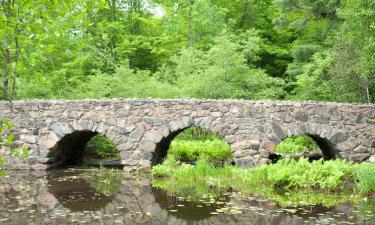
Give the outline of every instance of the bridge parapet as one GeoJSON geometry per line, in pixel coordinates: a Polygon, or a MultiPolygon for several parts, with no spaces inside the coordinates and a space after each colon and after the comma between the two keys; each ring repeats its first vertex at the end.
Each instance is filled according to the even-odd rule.
{"type": "MultiPolygon", "coordinates": [[[[122,162],[127,169],[149,168],[153,163],[160,162],[161,157],[165,155],[170,142],[178,133],[192,126],[197,126],[209,129],[221,135],[231,146],[236,164],[243,167],[249,167],[268,162],[274,147],[284,139],[296,135],[308,134],[315,139],[327,157],[341,157],[355,162],[370,160],[375,160],[375,104],[365,104],[327,103],[314,102],[226,100],[205,100],[195,99],[173,100],[145,99],[115,99],[111,100],[35,100],[7,102],[0,100],[0,117],[7,117],[15,123],[16,144],[33,150],[31,163],[45,163],[50,160],[49,155],[50,151],[59,146],[64,138],[71,134],[80,134],[76,140],[83,140],[89,135],[100,133],[114,141],[121,153],[122,162]]],[[[79,149],[68,149],[73,153],[79,149]]]]}

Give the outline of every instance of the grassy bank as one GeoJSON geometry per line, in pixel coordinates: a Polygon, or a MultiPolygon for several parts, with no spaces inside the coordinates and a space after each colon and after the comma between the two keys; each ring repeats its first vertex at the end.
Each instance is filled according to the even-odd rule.
{"type": "Polygon", "coordinates": [[[366,163],[360,164],[352,164],[343,160],[327,161],[322,160],[310,162],[303,158],[298,160],[284,159],[273,165],[264,165],[256,168],[244,169],[229,165],[218,167],[206,160],[198,160],[195,166],[179,162],[171,157],[161,165],[155,166],[152,171],[153,179],[153,185],[163,189],[174,195],[183,196],[191,196],[196,199],[207,194],[219,195],[231,190],[237,191],[245,194],[256,193],[266,197],[276,199],[284,204],[293,202],[297,204],[321,204],[332,205],[348,199],[366,195],[373,195],[375,192],[375,165],[366,163]]]}
{"type": "Polygon", "coordinates": [[[178,135],[171,144],[166,160],[160,165],[154,166],[152,170],[153,186],[163,189],[173,195],[191,198],[198,201],[204,196],[217,196],[232,191],[239,192],[244,195],[254,194],[273,199],[280,205],[288,205],[295,204],[300,205],[323,204],[327,206],[337,205],[350,199],[356,199],[362,197],[375,195],[375,165],[367,163],[353,164],[343,160],[326,161],[322,160],[310,161],[306,158],[295,159],[291,156],[302,152],[315,151],[320,151],[315,142],[309,136],[298,136],[286,139],[276,147],[275,151],[287,157],[274,164],[245,169],[239,168],[230,164],[233,158],[229,145],[218,135],[200,128],[191,128],[178,135]]]}

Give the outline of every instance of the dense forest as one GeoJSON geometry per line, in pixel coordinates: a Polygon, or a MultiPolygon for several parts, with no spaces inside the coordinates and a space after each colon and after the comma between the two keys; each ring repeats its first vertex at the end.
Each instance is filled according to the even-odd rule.
{"type": "Polygon", "coordinates": [[[159,0],[0,0],[0,68],[1,90],[0,99],[66,98],[70,99],[91,98],[128,98],[137,97],[174,98],[191,97],[202,98],[280,99],[350,102],[375,102],[375,1],[369,0],[159,0]]]}

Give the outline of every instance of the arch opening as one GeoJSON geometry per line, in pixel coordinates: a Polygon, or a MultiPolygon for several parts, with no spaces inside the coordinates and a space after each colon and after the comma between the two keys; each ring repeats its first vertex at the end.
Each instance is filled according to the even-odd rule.
{"type": "Polygon", "coordinates": [[[233,163],[233,154],[228,143],[218,134],[208,129],[196,126],[192,126],[172,132],[168,136],[163,138],[156,146],[152,159],[152,166],[163,163],[163,162],[169,155],[173,155],[177,160],[186,163],[194,164],[199,158],[204,157],[208,158],[211,161],[215,161],[215,164],[223,164],[228,162],[233,163]]]}
{"type": "Polygon", "coordinates": [[[75,131],[71,133],[64,136],[51,150],[48,156],[50,157],[49,163],[54,165],[51,167],[71,166],[82,165],[82,164],[86,165],[97,166],[101,165],[108,166],[118,166],[122,163],[120,163],[119,153],[114,143],[110,140],[104,136],[97,132],[86,130],[83,131],[75,131]]]}
{"type": "Polygon", "coordinates": [[[274,163],[280,159],[286,157],[299,158],[304,157],[309,159],[309,161],[317,160],[322,159],[327,160],[331,160],[336,159],[336,151],[333,145],[326,139],[320,137],[316,135],[312,135],[308,134],[309,135],[297,135],[286,138],[279,143],[274,149],[274,153],[269,156],[269,159],[274,163]]]}

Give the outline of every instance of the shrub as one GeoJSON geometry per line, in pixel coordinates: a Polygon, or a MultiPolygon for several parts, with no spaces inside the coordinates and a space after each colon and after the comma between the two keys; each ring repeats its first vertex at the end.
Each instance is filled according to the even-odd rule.
{"type": "Polygon", "coordinates": [[[196,161],[201,158],[206,158],[212,162],[216,162],[225,161],[233,158],[232,153],[228,144],[223,140],[206,140],[202,141],[198,140],[177,140],[172,142],[169,150],[169,154],[174,156],[178,160],[183,162],[196,161]]]}
{"type": "Polygon", "coordinates": [[[312,138],[306,135],[302,135],[298,136],[292,137],[287,138],[275,147],[275,152],[279,153],[294,154],[301,152],[319,150],[320,148],[312,138]]]}
{"type": "Polygon", "coordinates": [[[375,193],[375,165],[373,164],[367,163],[358,164],[355,170],[355,174],[358,182],[357,187],[358,191],[362,193],[375,193]]]}
{"type": "Polygon", "coordinates": [[[91,140],[87,143],[85,151],[87,155],[100,159],[119,158],[119,153],[117,149],[115,144],[110,140],[102,135],[99,134],[90,139],[91,140]]]}
{"type": "MultiPolygon", "coordinates": [[[[9,149],[9,155],[13,160],[26,162],[28,160],[29,156],[32,153],[26,148],[13,148],[11,147],[14,141],[14,137],[16,137],[10,131],[14,126],[14,124],[9,120],[5,118],[1,119],[0,120],[0,148],[4,147],[8,147],[9,149]]],[[[0,155],[0,164],[5,163],[5,159],[4,157],[0,155]]]]}

